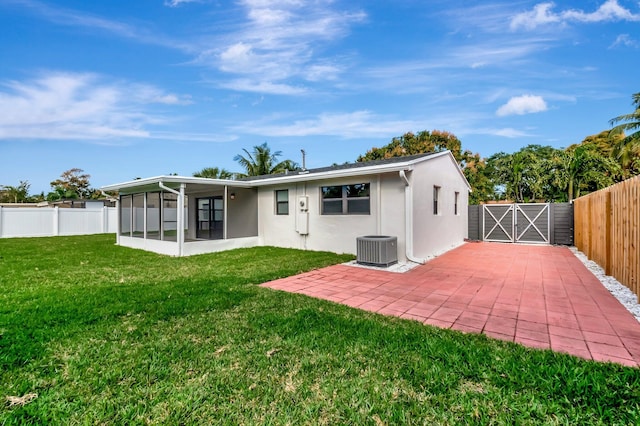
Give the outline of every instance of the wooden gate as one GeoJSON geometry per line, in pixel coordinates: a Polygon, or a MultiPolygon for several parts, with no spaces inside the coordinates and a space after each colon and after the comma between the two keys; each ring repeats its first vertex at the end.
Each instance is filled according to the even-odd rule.
{"type": "Polygon", "coordinates": [[[518,243],[539,243],[548,244],[550,241],[550,211],[549,204],[531,203],[522,203],[520,204],[494,204],[482,206],[482,223],[483,227],[482,238],[485,241],[507,242],[518,243]]]}

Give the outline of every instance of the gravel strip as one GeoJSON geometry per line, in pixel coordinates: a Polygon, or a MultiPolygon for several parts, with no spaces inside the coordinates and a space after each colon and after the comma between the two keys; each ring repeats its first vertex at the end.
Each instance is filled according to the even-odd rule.
{"type": "Polygon", "coordinates": [[[588,259],[586,255],[581,252],[575,247],[570,247],[571,250],[576,256],[600,281],[610,292],[615,297],[619,300],[621,304],[627,308],[636,319],[640,322],[640,304],[638,304],[638,297],[629,289],[614,278],[614,277],[606,275],[603,269],[598,264],[593,261],[588,259]]]}
{"type": "Polygon", "coordinates": [[[355,260],[344,263],[344,265],[362,268],[389,272],[398,273],[404,273],[420,265],[420,264],[408,261],[405,263],[396,263],[387,267],[381,266],[376,266],[370,265],[360,264],[355,260]]]}

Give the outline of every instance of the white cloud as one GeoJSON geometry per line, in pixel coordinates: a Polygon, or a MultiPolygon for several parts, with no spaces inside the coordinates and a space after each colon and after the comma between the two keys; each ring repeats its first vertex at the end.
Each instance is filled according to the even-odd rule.
{"type": "Polygon", "coordinates": [[[518,14],[511,19],[510,26],[513,31],[522,28],[530,30],[540,26],[551,24],[565,24],[573,22],[594,23],[600,22],[627,21],[635,22],[640,21],[640,14],[635,14],[629,10],[619,5],[617,0],[607,0],[595,11],[590,13],[579,10],[571,9],[558,12],[553,11],[555,4],[551,2],[540,3],[534,6],[532,10],[518,14]]]}
{"type": "Polygon", "coordinates": [[[238,132],[258,134],[262,136],[283,137],[328,136],[335,136],[349,139],[367,137],[379,137],[383,135],[397,135],[424,126],[424,122],[419,122],[407,120],[400,120],[378,115],[365,110],[345,113],[324,113],[312,118],[296,120],[292,123],[280,124],[258,122],[244,123],[236,128],[238,132]]]}
{"type": "Polygon", "coordinates": [[[482,4],[474,5],[469,2],[456,2],[460,4],[457,8],[454,2],[449,2],[451,5],[446,8],[437,18],[443,22],[448,24],[452,29],[451,34],[464,34],[475,33],[476,28],[485,33],[498,33],[500,34],[504,32],[504,23],[509,20],[512,15],[511,6],[507,3],[483,2],[482,4]]]}
{"type": "Polygon", "coordinates": [[[523,96],[513,97],[505,104],[500,107],[496,112],[497,116],[520,115],[541,112],[547,110],[547,104],[541,96],[529,95],[521,95],[523,96]]]}
{"type": "Polygon", "coordinates": [[[188,105],[193,103],[190,95],[181,95],[181,96],[171,93],[167,93],[156,87],[144,84],[135,84],[129,86],[130,90],[129,95],[131,99],[141,104],[154,104],[177,105],[188,105]]]}
{"type": "Polygon", "coordinates": [[[190,96],[186,96],[180,97],[174,94],[160,94],[155,97],[150,99],[150,103],[157,103],[169,105],[187,105],[193,103],[190,96]]]}
{"type": "Polygon", "coordinates": [[[158,131],[150,134],[148,138],[153,139],[175,141],[202,142],[211,142],[218,143],[231,142],[239,139],[237,135],[229,134],[196,133],[170,132],[158,131]]]}
{"type": "Polygon", "coordinates": [[[632,38],[629,34],[621,34],[617,36],[615,41],[613,42],[609,48],[613,48],[619,46],[629,47],[636,48],[640,47],[640,43],[636,40],[632,38]]]}
{"type": "MultiPolygon", "coordinates": [[[[93,31],[100,31],[121,37],[135,40],[139,42],[153,45],[157,45],[192,53],[195,49],[192,45],[174,40],[152,31],[139,23],[134,25],[104,18],[76,10],[59,7],[55,7],[37,0],[12,0],[12,2],[30,11],[43,19],[58,25],[89,29],[93,31]]],[[[186,0],[176,0],[179,2],[186,0]]]]}
{"type": "Polygon", "coordinates": [[[263,7],[258,8],[250,8],[248,12],[248,16],[251,21],[258,25],[271,26],[277,25],[281,25],[285,23],[293,17],[291,13],[281,9],[274,9],[263,7]]]}
{"type": "Polygon", "coordinates": [[[172,7],[177,7],[182,5],[183,4],[198,2],[202,1],[200,0],[165,0],[164,4],[167,6],[172,7]]]}
{"type": "Polygon", "coordinates": [[[522,40],[492,40],[485,42],[465,45],[457,48],[448,53],[443,53],[443,58],[454,65],[475,68],[481,67],[489,65],[502,64],[506,62],[518,60],[528,57],[530,54],[539,50],[548,44],[550,39],[539,37],[522,40]]]}
{"type": "Polygon", "coordinates": [[[511,128],[501,128],[499,129],[491,129],[488,133],[496,136],[500,136],[508,138],[516,138],[532,136],[528,133],[523,131],[511,128]]]}
{"type": "Polygon", "coordinates": [[[195,62],[213,66],[226,73],[242,75],[242,85],[236,81],[221,83],[223,87],[239,90],[258,91],[262,88],[273,89],[264,93],[298,94],[300,90],[288,90],[295,86],[294,81],[330,81],[336,79],[343,67],[324,57],[318,56],[318,47],[336,40],[347,35],[350,26],[363,20],[366,15],[362,12],[353,12],[334,9],[332,0],[319,0],[311,2],[292,0],[244,0],[239,3],[244,7],[244,22],[225,34],[223,38],[212,40],[217,47],[203,50],[195,62]],[[285,87],[289,89],[279,90],[285,87]]]}
{"type": "Polygon", "coordinates": [[[569,10],[562,13],[562,18],[569,21],[588,22],[622,21],[640,21],[640,15],[636,15],[618,4],[617,0],[607,0],[594,12],[590,13],[586,13],[580,10],[569,10]]]}
{"type": "Polygon", "coordinates": [[[306,70],[305,79],[312,82],[320,81],[325,80],[336,80],[340,74],[343,70],[341,67],[333,65],[327,65],[320,64],[309,66],[306,70]]]}
{"type": "MultiPolygon", "coordinates": [[[[497,39],[468,42],[442,49],[441,53],[432,57],[404,62],[394,62],[380,65],[376,64],[370,68],[360,71],[359,80],[351,82],[351,87],[365,92],[378,91],[390,91],[396,94],[413,94],[422,92],[439,93],[441,88],[446,87],[450,90],[457,91],[468,81],[476,81],[489,75],[494,75],[504,68],[520,67],[527,62],[532,54],[545,48],[550,42],[549,38],[534,36],[525,40],[512,37],[506,40],[497,39]]],[[[502,77],[491,77],[496,80],[502,77]]]]}
{"type": "Polygon", "coordinates": [[[532,11],[524,12],[519,14],[512,18],[510,25],[511,29],[516,29],[523,27],[526,29],[532,29],[538,26],[553,23],[560,22],[560,17],[556,14],[552,13],[551,10],[555,5],[552,3],[542,3],[535,5],[532,11]]]}
{"type": "Polygon", "coordinates": [[[221,84],[222,87],[227,89],[244,92],[248,92],[264,94],[283,95],[294,95],[294,96],[306,94],[308,92],[306,88],[294,86],[286,84],[248,79],[234,79],[221,84]]]}
{"type": "Polygon", "coordinates": [[[253,67],[258,65],[255,55],[253,54],[251,45],[242,42],[238,42],[228,47],[220,53],[221,65],[221,69],[224,71],[234,73],[249,73],[253,72],[253,67]]]}
{"type": "Polygon", "coordinates": [[[479,127],[477,128],[473,128],[465,129],[464,131],[455,133],[459,136],[462,135],[484,135],[497,136],[506,138],[511,139],[531,137],[534,137],[535,135],[522,130],[515,129],[510,127],[500,128],[491,128],[479,127]]]}
{"type": "Polygon", "coordinates": [[[13,81],[3,82],[0,87],[0,139],[16,138],[67,139],[80,139],[93,140],[120,137],[145,138],[151,135],[145,126],[164,123],[164,118],[155,115],[147,108],[153,104],[176,105],[190,102],[189,98],[169,93],[148,85],[106,82],[99,75],[86,73],[70,73],[52,72],[26,82],[13,81]]]}

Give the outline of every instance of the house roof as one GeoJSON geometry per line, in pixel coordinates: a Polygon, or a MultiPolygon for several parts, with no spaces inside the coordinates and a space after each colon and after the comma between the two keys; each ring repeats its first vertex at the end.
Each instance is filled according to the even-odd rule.
{"type": "Polygon", "coordinates": [[[204,188],[214,186],[223,186],[241,188],[253,188],[263,186],[296,182],[312,181],[324,179],[366,175],[395,172],[402,170],[411,170],[413,165],[425,161],[447,155],[452,161],[465,183],[471,188],[450,151],[438,152],[391,158],[380,160],[331,166],[272,175],[253,176],[235,180],[229,180],[176,176],[160,176],[136,180],[105,186],[100,189],[107,191],[122,191],[126,192],[158,190],[160,183],[172,188],[177,188],[182,184],[204,188]]]}
{"type": "Polygon", "coordinates": [[[339,171],[364,168],[369,167],[376,167],[386,165],[394,165],[400,163],[406,163],[426,157],[433,156],[441,153],[433,152],[407,156],[387,158],[388,159],[374,160],[365,162],[347,163],[340,165],[335,165],[319,168],[309,169],[302,171],[300,170],[283,173],[269,175],[251,176],[238,179],[240,181],[254,181],[286,177],[298,175],[308,175],[306,176],[335,171],[339,171]]]}

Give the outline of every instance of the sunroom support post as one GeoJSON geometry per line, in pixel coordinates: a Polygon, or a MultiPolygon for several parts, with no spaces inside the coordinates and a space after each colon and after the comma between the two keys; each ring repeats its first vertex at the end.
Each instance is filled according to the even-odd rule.
{"type": "Polygon", "coordinates": [[[178,248],[178,256],[183,256],[184,250],[184,235],[185,237],[184,228],[185,219],[184,216],[184,210],[185,190],[186,184],[180,184],[180,190],[178,191],[175,190],[166,186],[163,182],[159,182],[158,184],[160,188],[167,191],[177,195],[177,210],[176,214],[177,228],[176,233],[178,248]]]}
{"type": "Polygon", "coordinates": [[[224,186],[223,207],[223,239],[226,240],[227,238],[227,221],[228,213],[227,215],[228,207],[228,186],[226,185],[224,186]]]}
{"type": "Polygon", "coordinates": [[[147,198],[147,194],[145,191],[143,194],[143,239],[147,239],[148,218],[148,209],[147,198]]]}
{"type": "Polygon", "coordinates": [[[186,184],[182,183],[180,186],[180,190],[178,195],[177,218],[177,222],[178,230],[177,228],[178,251],[178,256],[183,256],[184,252],[185,228],[185,216],[184,212],[185,192],[185,188],[186,184]]]}

